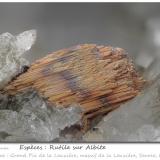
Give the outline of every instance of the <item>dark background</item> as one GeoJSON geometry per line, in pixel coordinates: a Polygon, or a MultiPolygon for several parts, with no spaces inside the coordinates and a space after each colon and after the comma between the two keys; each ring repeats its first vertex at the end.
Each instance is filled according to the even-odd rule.
{"type": "Polygon", "coordinates": [[[17,34],[26,30],[36,29],[38,34],[36,43],[33,47],[31,51],[27,56],[28,60],[33,60],[48,54],[49,52],[79,44],[86,43],[90,43],[105,44],[126,49],[137,63],[142,63],[138,61],[145,61],[146,63],[141,65],[146,67],[154,57],[159,55],[160,39],[160,3],[0,3],[0,33],[9,32],[13,34],[17,34]]]}

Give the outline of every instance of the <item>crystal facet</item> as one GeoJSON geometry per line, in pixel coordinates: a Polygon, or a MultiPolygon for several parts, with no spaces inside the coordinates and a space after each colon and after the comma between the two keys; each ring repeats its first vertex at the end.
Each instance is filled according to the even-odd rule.
{"type": "MultiPolygon", "coordinates": [[[[9,110],[5,109],[1,109],[0,112],[0,140],[3,141],[53,141],[54,139],[59,137],[60,131],[64,129],[65,127],[69,127],[75,124],[79,123],[81,116],[81,111],[78,105],[74,104],[72,105],[68,108],[62,108],[52,107],[45,103],[43,99],[39,97],[39,95],[34,91],[31,90],[24,93],[18,94],[15,97],[11,98],[8,97],[8,103],[6,107],[9,110]]],[[[0,108],[3,108],[3,103],[0,104],[0,108]]]]}
{"type": "Polygon", "coordinates": [[[22,71],[23,66],[28,65],[29,63],[27,60],[21,57],[25,52],[29,50],[34,43],[36,39],[36,31],[34,30],[29,30],[31,31],[26,31],[16,36],[11,35],[13,34],[8,33],[4,33],[0,35],[0,89],[4,87],[4,85],[8,83],[12,78],[22,71]]]}

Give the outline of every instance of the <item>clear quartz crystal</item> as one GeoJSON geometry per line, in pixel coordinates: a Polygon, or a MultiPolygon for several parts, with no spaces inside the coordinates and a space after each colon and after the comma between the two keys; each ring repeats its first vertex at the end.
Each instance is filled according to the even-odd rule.
{"type": "MultiPolygon", "coordinates": [[[[65,127],[69,127],[80,122],[81,116],[81,112],[80,107],[77,106],[79,105],[74,104],[67,108],[58,108],[54,106],[50,106],[44,102],[45,101],[41,98],[39,96],[35,91],[31,90],[24,93],[16,95],[16,96],[9,100],[10,104],[9,102],[6,107],[8,109],[1,109],[0,112],[0,140],[3,141],[12,141],[16,142],[21,141],[52,141],[57,138],[59,137],[60,131],[64,129],[65,127]]],[[[0,105],[0,107],[3,108],[4,103],[0,105]]]]}
{"type": "Polygon", "coordinates": [[[28,61],[21,56],[25,53],[25,52],[29,50],[34,43],[36,39],[36,31],[34,30],[28,30],[30,31],[26,31],[16,36],[11,35],[13,34],[8,33],[4,33],[0,35],[0,88],[1,90],[4,86],[6,84],[15,76],[22,71],[22,69],[24,65],[28,65],[28,61]]]}

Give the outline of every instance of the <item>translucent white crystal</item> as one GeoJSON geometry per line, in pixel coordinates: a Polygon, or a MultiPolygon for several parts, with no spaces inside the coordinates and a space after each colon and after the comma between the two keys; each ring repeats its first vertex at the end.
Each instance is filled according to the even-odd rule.
{"type": "Polygon", "coordinates": [[[159,30],[160,26],[160,19],[158,18],[153,18],[149,19],[147,23],[148,31],[149,33],[150,31],[150,40],[154,42],[152,43],[156,46],[155,47],[159,48],[160,46],[160,28],[159,30]]]}
{"type": "Polygon", "coordinates": [[[146,80],[151,81],[155,80],[160,74],[160,58],[156,58],[149,67],[145,70],[144,75],[143,75],[146,80]]]}
{"type": "Polygon", "coordinates": [[[36,39],[36,31],[34,30],[29,30],[31,31],[26,31],[16,36],[11,35],[13,34],[8,33],[4,33],[0,35],[0,89],[4,87],[4,85],[8,83],[13,77],[22,71],[23,66],[28,65],[29,63],[27,60],[22,57],[22,56],[25,52],[29,50],[34,43],[36,39]]]}
{"type": "Polygon", "coordinates": [[[30,31],[26,31],[16,36],[16,44],[17,48],[19,51],[17,55],[18,56],[20,56],[25,52],[30,49],[33,44],[35,43],[36,37],[36,31],[34,30],[28,30],[30,31]]]}
{"type": "MultiPolygon", "coordinates": [[[[68,108],[57,108],[54,106],[49,106],[40,98],[36,92],[32,91],[28,91],[28,92],[22,94],[16,95],[8,105],[5,110],[3,109],[0,110],[0,140],[3,141],[15,141],[13,142],[22,141],[53,141],[54,139],[59,137],[60,131],[64,129],[65,127],[69,127],[79,122],[81,118],[81,112],[80,108],[76,105],[73,104],[73,105],[68,108]]],[[[1,107],[2,103],[1,105],[0,103],[0,109],[4,107],[1,107]]]]}
{"type": "Polygon", "coordinates": [[[140,66],[146,69],[147,67],[148,69],[149,65],[153,62],[154,58],[154,56],[150,54],[148,54],[145,52],[140,52],[137,56],[135,61],[136,65],[140,66]]]}
{"type": "Polygon", "coordinates": [[[160,139],[160,80],[158,79],[153,85],[146,89],[138,96],[134,98],[134,99],[123,105],[119,108],[105,116],[103,119],[96,127],[98,130],[97,134],[99,134],[99,136],[96,135],[96,138],[93,136],[95,131],[90,131],[84,136],[84,140],[87,141],[116,141],[120,142],[131,141],[159,141],[160,139]]]}

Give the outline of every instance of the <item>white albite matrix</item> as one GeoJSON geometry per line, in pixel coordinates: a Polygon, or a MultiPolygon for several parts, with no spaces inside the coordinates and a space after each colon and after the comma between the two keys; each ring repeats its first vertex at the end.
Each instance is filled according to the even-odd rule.
{"type": "Polygon", "coordinates": [[[27,60],[22,57],[25,52],[28,51],[35,42],[36,38],[36,31],[34,30],[28,30],[30,31],[26,31],[16,36],[11,35],[13,34],[8,33],[4,33],[0,35],[0,89],[2,89],[13,77],[22,72],[23,68],[23,66],[28,65],[29,63],[27,60]]]}
{"type": "Polygon", "coordinates": [[[36,141],[40,142],[41,141],[52,141],[57,138],[58,138],[60,133],[65,127],[69,127],[75,124],[79,124],[80,123],[81,115],[81,111],[79,106],[75,104],[72,105],[68,108],[60,108],[60,106],[51,106],[45,103],[45,101],[35,92],[37,91],[29,90],[28,91],[24,93],[18,94],[14,97],[6,97],[9,99],[5,101],[6,102],[0,103],[0,141],[4,141],[21,142],[29,141],[31,142],[36,141]],[[5,109],[3,109],[4,105],[6,106],[5,109]]]}

